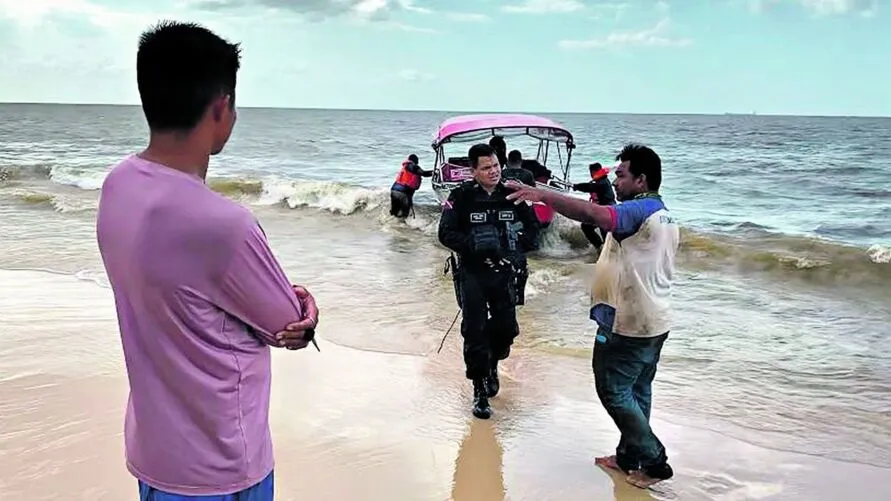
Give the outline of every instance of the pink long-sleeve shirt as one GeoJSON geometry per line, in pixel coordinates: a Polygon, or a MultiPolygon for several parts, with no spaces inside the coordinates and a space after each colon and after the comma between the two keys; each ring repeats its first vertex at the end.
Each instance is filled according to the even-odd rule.
{"type": "Polygon", "coordinates": [[[268,418],[271,374],[269,345],[276,345],[275,334],[302,317],[301,307],[288,280],[269,247],[262,230],[249,210],[211,191],[201,179],[131,155],[114,167],[103,184],[97,218],[97,241],[114,296],[130,388],[124,427],[127,467],[134,476],[153,487],[180,495],[216,495],[236,492],[259,482],[272,471],[274,461],[268,418]]]}

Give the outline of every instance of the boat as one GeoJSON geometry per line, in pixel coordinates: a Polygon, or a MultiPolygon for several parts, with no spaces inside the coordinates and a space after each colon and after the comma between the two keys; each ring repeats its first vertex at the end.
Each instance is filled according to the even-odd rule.
{"type": "MultiPolygon", "coordinates": [[[[432,186],[440,203],[444,203],[452,190],[463,182],[472,178],[467,151],[470,143],[488,142],[493,136],[502,136],[508,143],[507,150],[520,149],[525,160],[534,160],[545,169],[535,174],[537,187],[567,193],[573,188],[570,179],[570,161],[575,144],[572,133],[564,126],[545,117],[523,114],[474,114],[455,116],[447,119],[438,126],[432,145],[436,157],[432,179],[432,186]],[[534,156],[520,148],[512,146],[512,139],[523,138],[536,150],[534,156]],[[446,153],[454,145],[461,145],[461,149],[446,153]]],[[[543,227],[549,226],[555,216],[552,207],[540,203],[533,205],[536,215],[543,227]]]]}

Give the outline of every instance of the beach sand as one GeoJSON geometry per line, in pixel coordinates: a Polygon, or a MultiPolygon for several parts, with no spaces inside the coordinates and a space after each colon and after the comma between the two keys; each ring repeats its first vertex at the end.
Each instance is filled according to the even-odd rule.
{"type": "MultiPolygon", "coordinates": [[[[318,336],[321,350],[275,351],[271,420],[275,447],[277,500],[454,500],[458,501],[707,499],[722,500],[881,500],[891,483],[889,470],[762,448],[681,423],[660,412],[658,389],[654,398],[653,426],[667,447],[676,478],[645,492],[625,484],[620,475],[609,474],[594,466],[593,457],[610,453],[619,437],[614,426],[595,398],[589,361],[517,348],[503,370],[502,392],[493,402],[495,417],[488,421],[473,420],[469,413],[470,386],[463,378],[458,334],[453,332],[440,355],[432,345],[427,356],[399,355],[345,348],[326,341],[326,332],[359,328],[347,308],[323,308],[318,336]]],[[[0,318],[4,327],[0,347],[0,495],[4,501],[75,500],[129,500],[137,498],[136,482],[124,467],[122,429],[127,387],[111,292],[95,283],[72,276],[31,271],[0,271],[0,318]]]]}

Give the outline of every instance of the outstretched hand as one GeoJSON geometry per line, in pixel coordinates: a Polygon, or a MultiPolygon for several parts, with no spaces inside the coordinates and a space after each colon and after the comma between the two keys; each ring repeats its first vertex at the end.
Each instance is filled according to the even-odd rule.
{"type": "Polygon", "coordinates": [[[537,203],[541,203],[544,195],[544,191],[538,188],[534,187],[512,180],[505,181],[505,187],[513,191],[505,197],[509,200],[514,200],[516,205],[522,202],[537,203]]]}

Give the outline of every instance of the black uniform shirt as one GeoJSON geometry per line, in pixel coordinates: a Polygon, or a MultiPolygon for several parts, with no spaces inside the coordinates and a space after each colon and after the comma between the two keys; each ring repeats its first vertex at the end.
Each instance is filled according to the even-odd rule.
{"type": "Polygon", "coordinates": [[[476,181],[468,181],[453,190],[444,205],[438,233],[439,241],[446,247],[457,253],[461,260],[470,267],[477,267],[487,258],[493,258],[490,252],[480,251],[479,239],[474,236],[485,232],[483,226],[493,227],[498,233],[500,255],[510,260],[516,265],[525,266],[525,254],[539,248],[540,224],[532,207],[524,203],[516,204],[505,197],[511,192],[500,182],[490,195],[476,181]],[[514,229],[515,250],[509,249],[510,228],[514,229]]]}

